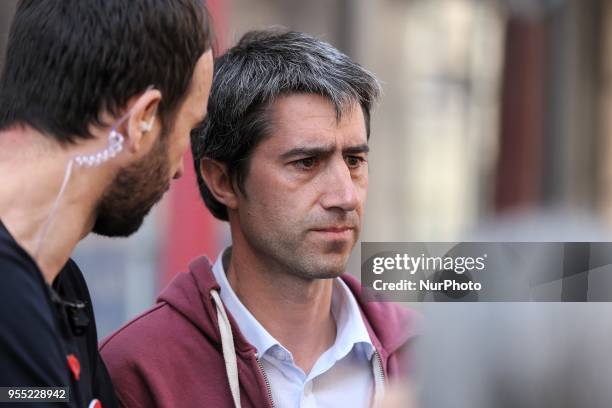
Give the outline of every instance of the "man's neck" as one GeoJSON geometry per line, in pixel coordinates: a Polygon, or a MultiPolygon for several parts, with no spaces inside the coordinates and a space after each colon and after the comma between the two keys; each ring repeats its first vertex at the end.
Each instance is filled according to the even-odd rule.
{"type": "Polygon", "coordinates": [[[331,312],[331,300],[334,280],[328,279],[305,280],[289,273],[277,269],[245,251],[233,248],[229,267],[226,271],[228,280],[232,288],[242,303],[268,332],[292,353],[296,365],[306,373],[309,373],[319,356],[333,345],[336,335],[336,324],[331,312]]]}
{"type": "Polygon", "coordinates": [[[19,129],[0,132],[0,198],[0,219],[19,245],[34,258],[48,284],[53,281],[67,261],[77,243],[91,230],[94,220],[94,210],[96,199],[102,194],[98,186],[103,183],[90,183],[94,169],[88,169],[89,175],[73,171],[65,192],[52,215],[52,208],[57,198],[72,153],[28,127],[19,129]]]}

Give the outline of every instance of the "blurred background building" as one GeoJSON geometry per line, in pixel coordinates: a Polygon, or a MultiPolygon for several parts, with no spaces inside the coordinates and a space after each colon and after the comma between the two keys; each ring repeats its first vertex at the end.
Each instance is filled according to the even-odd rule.
{"type": "MultiPolygon", "coordinates": [[[[234,44],[247,30],[277,25],[311,33],[331,43],[376,74],[383,84],[383,97],[373,116],[370,162],[370,188],[363,241],[457,241],[493,222],[535,214],[559,213],[557,227],[576,215],[599,227],[612,218],[612,33],[612,1],[600,0],[208,0],[220,51],[234,44]]],[[[227,227],[212,218],[199,198],[191,164],[187,173],[148,217],[142,230],[128,240],[88,237],[79,246],[75,256],[89,280],[101,337],[152,304],[156,295],[177,272],[186,270],[190,258],[205,253],[213,259],[229,239],[227,227]]],[[[2,52],[16,0],[5,0],[0,3],[0,46],[2,52]]],[[[359,257],[352,258],[349,271],[359,274],[359,257]]]]}

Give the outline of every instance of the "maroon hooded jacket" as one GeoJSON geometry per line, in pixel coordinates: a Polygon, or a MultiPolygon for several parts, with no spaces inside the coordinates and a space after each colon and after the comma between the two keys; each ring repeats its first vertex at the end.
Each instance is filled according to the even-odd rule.
{"type": "MultiPolygon", "coordinates": [[[[155,306],[128,323],[102,342],[101,353],[115,386],[118,398],[124,407],[233,407],[233,403],[222,353],[221,338],[218,327],[216,307],[210,292],[219,289],[207,258],[201,256],[190,264],[190,273],[180,273],[161,294],[155,306]]],[[[355,278],[345,274],[342,278],[358,301],[367,328],[374,346],[380,355],[386,379],[394,379],[406,374],[408,361],[407,354],[411,341],[415,337],[418,314],[390,303],[367,302],[361,294],[361,286],[355,278]]],[[[267,386],[256,356],[256,349],[248,343],[240,332],[232,316],[228,313],[233,333],[237,359],[241,403],[243,407],[272,408],[267,386]]]]}

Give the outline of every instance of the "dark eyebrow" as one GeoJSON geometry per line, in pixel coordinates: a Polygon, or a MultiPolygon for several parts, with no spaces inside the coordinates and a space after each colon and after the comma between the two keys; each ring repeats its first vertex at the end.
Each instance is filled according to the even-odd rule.
{"type": "Polygon", "coordinates": [[[343,154],[351,154],[368,153],[369,151],[369,147],[366,143],[361,145],[348,147],[344,149],[343,150],[343,154]]]}
{"type": "MultiPolygon", "coordinates": [[[[334,144],[329,146],[305,147],[298,147],[290,150],[284,153],[280,156],[282,160],[286,160],[295,157],[322,157],[331,155],[335,149],[334,144]]],[[[343,150],[343,154],[354,154],[365,153],[369,152],[369,147],[366,143],[361,145],[348,147],[343,150]]]]}
{"type": "Polygon", "coordinates": [[[280,156],[282,160],[284,160],[299,156],[314,156],[319,157],[332,154],[336,147],[332,146],[305,147],[300,147],[294,148],[284,153],[280,156]]]}

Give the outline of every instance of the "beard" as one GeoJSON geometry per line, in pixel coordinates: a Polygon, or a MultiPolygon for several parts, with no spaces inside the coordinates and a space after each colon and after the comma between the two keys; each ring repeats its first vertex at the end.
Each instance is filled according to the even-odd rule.
{"type": "Polygon", "coordinates": [[[120,170],[111,184],[102,197],[98,206],[96,219],[92,231],[97,234],[110,237],[126,237],[137,231],[143,223],[144,219],[151,209],[163,196],[170,186],[170,168],[167,153],[168,136],[162,134],[149,153],[139,161],[120,170]]]}

